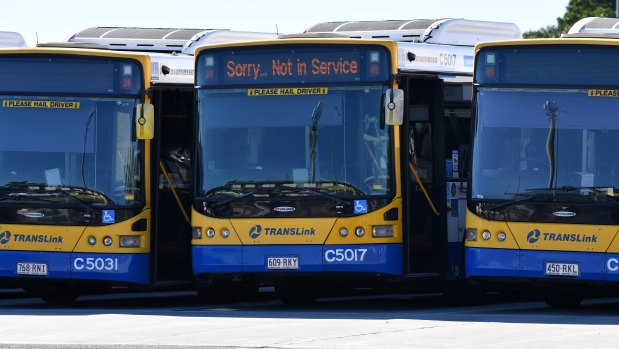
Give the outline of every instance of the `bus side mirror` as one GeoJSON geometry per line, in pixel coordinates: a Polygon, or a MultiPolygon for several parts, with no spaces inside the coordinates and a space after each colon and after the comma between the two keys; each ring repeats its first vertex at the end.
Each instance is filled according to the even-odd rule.
{"type": "Polygon", "coordinates": [[[154,136],[154,106],[151,104],[138,104],[136,107],[136,121],[137,138],[145,140],[148,139],[152,139],[154,136]]]}
{"type": "Polygon", "coordinates": [[[385,123],[388,125],[398,126],[403,124],[404,98],[404,94],[403,90],[399,89],[387,89],[385,96],[385,103],[384,107],[385,123]],[[393,92],[393,98],[390,97],[393,92]]]}

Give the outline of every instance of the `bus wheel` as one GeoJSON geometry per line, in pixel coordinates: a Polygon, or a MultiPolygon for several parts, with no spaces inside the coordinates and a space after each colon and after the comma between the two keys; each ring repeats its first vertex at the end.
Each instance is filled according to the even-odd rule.
{"type": "Polygon", "coordinates": [[[443,284],[443,293],[446,300],[451,304],[457,306],[470,306],[483,304],[486,299],[486,292],[485,288],[479,285],[470,283],[464,280],[457,280],[453,281],[448,281],[443,284]]]}
{"type": "Polygon", "coordinates": [[[579,306],[582,301],[583,297],[582,293],[578,291],[567,292],[563,291],[557,291],[555,290],[546,292],[545,297],[545,301],[547,305],[553,308],[563,309],[570,308],[574,308],[579,306]]]}
{"type": "Polygon", "coordinates": [[[203,303],[210,304],[232,303],[240,301],[255,299],[257,296],[258,291],[257,287],[253,287],[249,286],[219,281],[213,281],[208,284],[197,287],[197,292],[200,299],[203,303]]]}
{"type": "Polygon", "coordinates": [[[76,300],[80,295],[78,291],[72,288],[68,287],[62,287],[46,290],[40,290],[39,293],[40,298],[46,302],[52,304],[67,304],[72,302],[76,300]]]}
{"type": "Polygon", "coordinates": [[[278,298],[284,303],[288,305],[308,305],[313,303],[317,297],[315,291],[312,290],[312,288],[289,285],[280,285],[275,287],[278,298]]]}

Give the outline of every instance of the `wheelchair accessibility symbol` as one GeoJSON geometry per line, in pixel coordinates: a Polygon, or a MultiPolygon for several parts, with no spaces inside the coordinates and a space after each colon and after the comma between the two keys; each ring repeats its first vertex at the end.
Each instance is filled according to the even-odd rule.
{"type": "Polygon", "coordinates": [[[102,223],[106,224],[110,224],[115,223],[115,210],[102,210],[102,223]]]}
{"type": "Polygon", "coordinates": [[[367,213],[368,212],[367,205],[367,200],[354,200],[354,213],[357,214],[367,213]]]}

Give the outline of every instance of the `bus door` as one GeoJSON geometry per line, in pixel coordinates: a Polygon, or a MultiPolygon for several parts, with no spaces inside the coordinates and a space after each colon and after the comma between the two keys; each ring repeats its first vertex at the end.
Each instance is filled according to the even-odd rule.
{"type": "Polygon", "coordinates": [[[442,140],[443,148],[442,160],[445,166],[445,173],[444,193],[446,209],[445,215],[446,229],[446,280],[460,280],[463,276],[464,254],[463,242],[465,225],[466,202],[468,183],[468,175],[467,160],[470,141],[470,135],[472,115],[471,103],[472,91],[471,81],[460,81],[454,82],[445,81],[444,88],[444,108],[442,140]]]}
{"type": "Polygon", "coordinates": [[[151,161],[153,209],[152,245],[153,257],[153,280],[161,282],[187,280],[191,280],[191,230],[190,219],[193,178],[191,164],[191,151],[193,147],[194,93],[192,87],[153,87],[153,102],[156,112],[155,142],[151,145],[152,155],[151,161]]]}
{"type": "Polygon", "coordinates": [[[406,268],[409,274],[424,274],[439,276],[445,269],[445,210],[445,167],[443,159],[444,146],[442,142],[443,116],[443,81],[436,78],[426,77],[403,79],[408,106],[405,121],[402,128],[402,155],[404,214],[406,268]]]}

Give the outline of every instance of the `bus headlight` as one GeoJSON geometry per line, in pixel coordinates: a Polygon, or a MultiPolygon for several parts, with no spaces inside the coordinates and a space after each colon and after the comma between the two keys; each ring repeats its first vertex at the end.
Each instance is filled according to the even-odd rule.
{"type": "Polygon", "coordinates": [[[195,239],[201,239],[202,237],[202,228],[200,227],[192,227],[192,238],[195,239]]]}
{"type": "Polygon", "coordinates": [[[209,238],[213,238],[215,235],[215,230],[213,228],[209,228],[206,233],[206,234],[209,238]]]}
{"type": "Polygon", "coordinates": [[[499,232],[501,233],[498,233],[497,237],[499,241],[504,241],[506,238],[506,234],[503,232],[499,232]]]}
{"type": "Polygon", "coordinates": [[[468,241],[476,241],[477,239],[477,230],[473,228],[468,228],[470,229],[466,229],[465,234],[465,240],[468,241]]]}
{"type": "Polygon", "coordinates": [[[139,236],[120,236],[119,241],[120,247],[140,247],[141,245],[141,237],[139,236]]]}
{"type": "Polygon", "coordinates": [[[394,233],[393,226],[389,225],[385,226],[372,226],[372,236],[375,237],[393,237],[394,233]]]}
{"type": "Polygon", "coordinates": [[[364,236],[365,232],[365,231],[362,227],[358,227],[357,229],[356,227],[355,234],[359,237],[360,237],[364,236]]]}
{"type": "Polygon", "coordinates": [[[485,240],[489,240],[491,237],[491,233],[487,230],[486,230],[482,232],[482,238],[485,240]]]}
{"type": "Polygon", "coordinates": [[[228,238],[230,234],[230,231],[227,229],[223,229],[221,232],[223,238],[228,238]]]}
{"type": "Polygon", "coordinates": [[[95,245],[96,243],[96,238],[94,236],[90,236],[88,239],[88,243],[91,245],[95,245]]]}
{"type": "Polygon", "coordinates": [[[348,231],[349,230],[345,228],[341,228],[339,232],[342,237],[347,237],[349,233],[348,231]]]}
{"type": "Polygon", "coordinates": [[[112,239],[110,236],[105,236],[103,240],[103,244],[106,246],[108,246],[112,245],[113,240],[112,239]]]}

